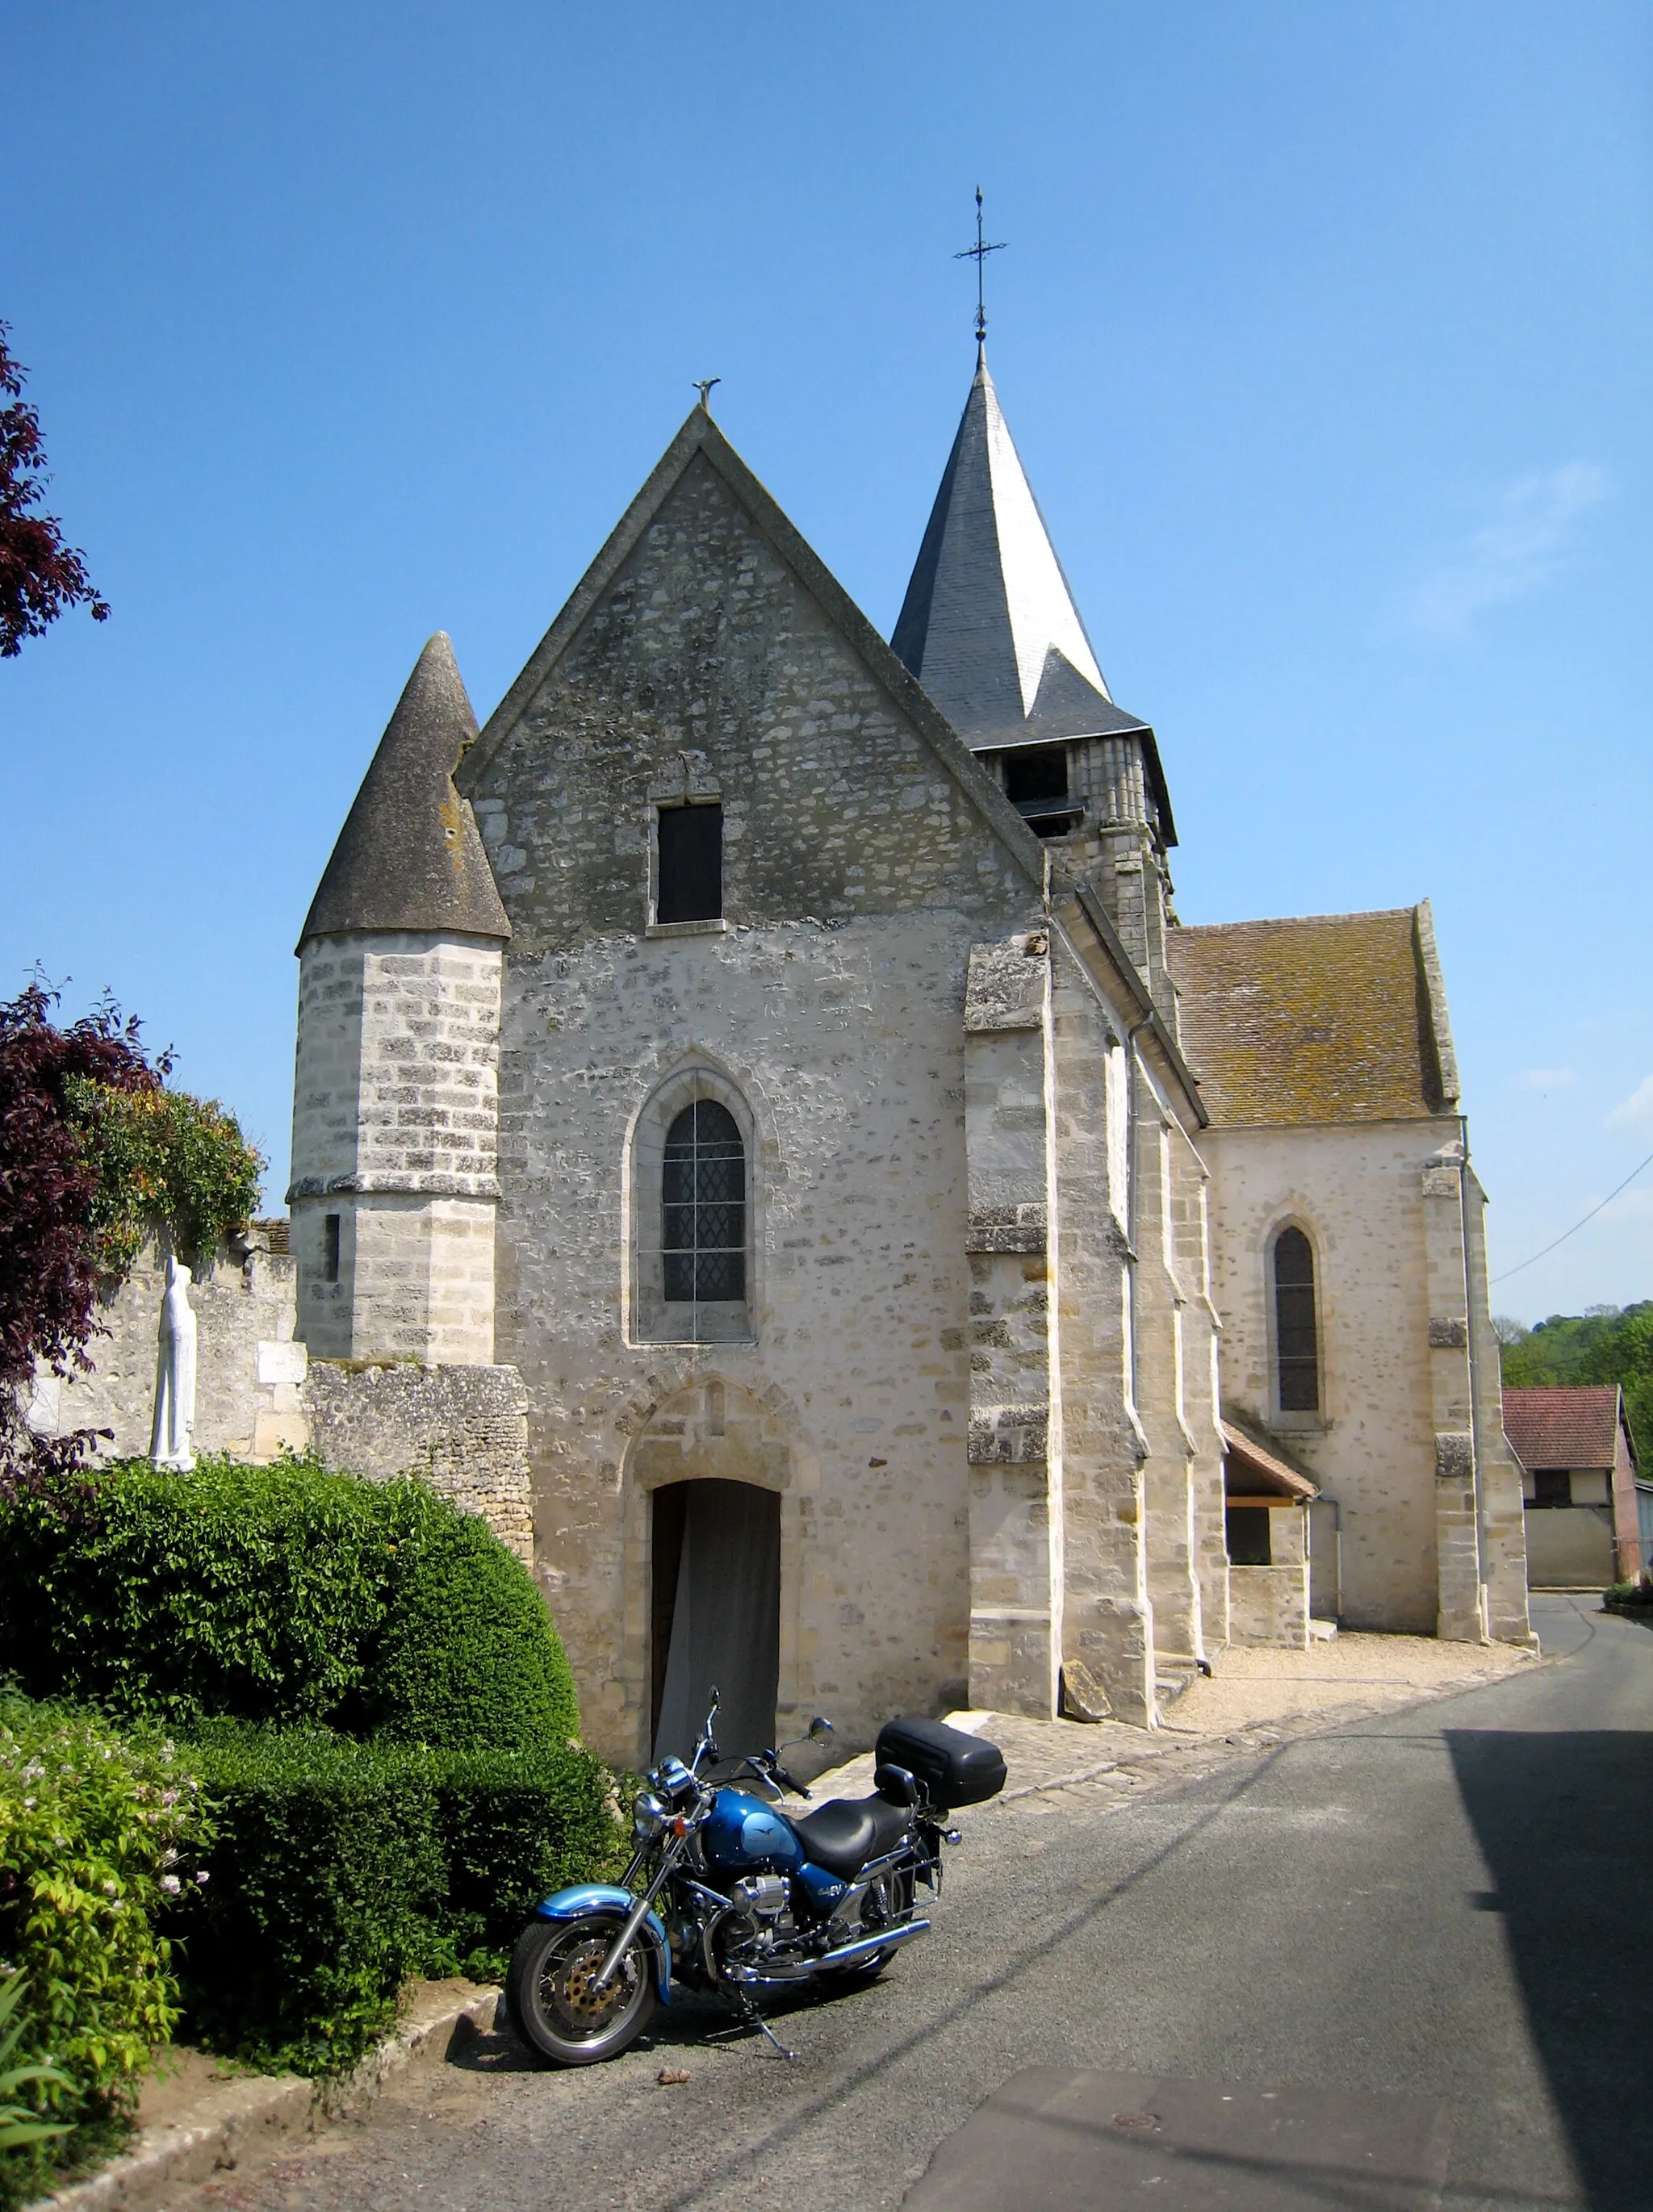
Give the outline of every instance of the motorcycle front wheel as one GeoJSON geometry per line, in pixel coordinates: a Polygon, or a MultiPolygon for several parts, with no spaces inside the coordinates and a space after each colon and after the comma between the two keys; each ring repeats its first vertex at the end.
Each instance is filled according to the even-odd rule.
{"type": "Polygon", "coordinates": [[[616,2057],[633,2045],[653,2015],[657,1998],[653,1970],[641,1936],[632,1942],[607,1984],[597,1989],[594,1980],[623,1922],[615,1915],[587,1915],[574,1921],[532,1921],[515,1945],[506,1986],[507,2010],[520,2038],[544,2057],[564,2067],[592,2064],[616,2057]]]}

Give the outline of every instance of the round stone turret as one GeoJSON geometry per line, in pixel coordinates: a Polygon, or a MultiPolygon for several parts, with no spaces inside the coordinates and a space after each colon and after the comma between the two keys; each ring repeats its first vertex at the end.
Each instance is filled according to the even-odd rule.
{"type": "Polygon", "coordinates": [[[291,1184],[292,1248],[298,1262],[298,1332],[315,1357],[489,1365],[494,1352],[494,1231],[497,1192],[497,1063],[503,948],[511,931],[468,802],[456,792],[452,774],[477,726],[447,635],[427,644],[381,738],[319,887],[297,946],[301,969],[291,1184]]]}

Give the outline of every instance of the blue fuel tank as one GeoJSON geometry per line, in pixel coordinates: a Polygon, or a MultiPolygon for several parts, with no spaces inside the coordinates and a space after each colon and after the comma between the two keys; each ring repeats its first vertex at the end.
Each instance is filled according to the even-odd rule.
{"type": "Polygon", "coordinates": [[[737,1874],[751,1871],[793,1872],[802,1865],[805,1854],[790,1824],[771,1806],[746,1793],[726,1788],[717,1793],[714,1807],[700,1833],[708,1864],[723,1872],[737,1874]]]}

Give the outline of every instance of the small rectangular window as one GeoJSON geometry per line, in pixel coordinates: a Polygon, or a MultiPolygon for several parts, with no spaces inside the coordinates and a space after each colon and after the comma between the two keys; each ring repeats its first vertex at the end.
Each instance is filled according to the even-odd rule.
{"type": "Polygon", "coordinates": [[[322,1281],[327,1284],[336,1284],[339,1281],[341,1244],[341,1216],[336,1213],[330,1213],[324,1217],[322,1281]]]}
{"type": "Polygon", "coordinates": [[[1538,1469],[1534,1472],[1534,1495],[1531,1504],[1536,1508],[1547,1509],[1567,1508],[1572,1504],[1571,1474],[1567,1470],[1538,1469]]]}
{"type": "Polygon", "coordinates": [[[722,808],[720,803],[662,807],[658,813],[658,876],[655,921],[665,924],[720,919],[723,910],[722,863],[722,808]]]}

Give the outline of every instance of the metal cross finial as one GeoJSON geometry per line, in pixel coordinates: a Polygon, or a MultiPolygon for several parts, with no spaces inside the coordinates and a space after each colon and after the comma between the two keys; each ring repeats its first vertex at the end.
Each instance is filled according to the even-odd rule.
{"type": "Polygon", "coordinates": [[[978,276],[978,297],[975,327],[978,347],[984,344],[987,323],[985,313],[983,281],[985,258],[994,251],[1004,250],[1006,241],[1000,241],[991,244],[985,242],[983,230],[983,195],[979,185],[975,191],[977,236],[975,245],[954,254],[955,258],[973,258],[976,261],[978,276]]]}
{"type": "Polygon", "coordinates": [[[700,393],[700,403],[702,409],[709,414],[709,392],[711,388],[722,380],[720,377],[714,377],[702,380],[695,380],[694,386],[700,393]]]}

